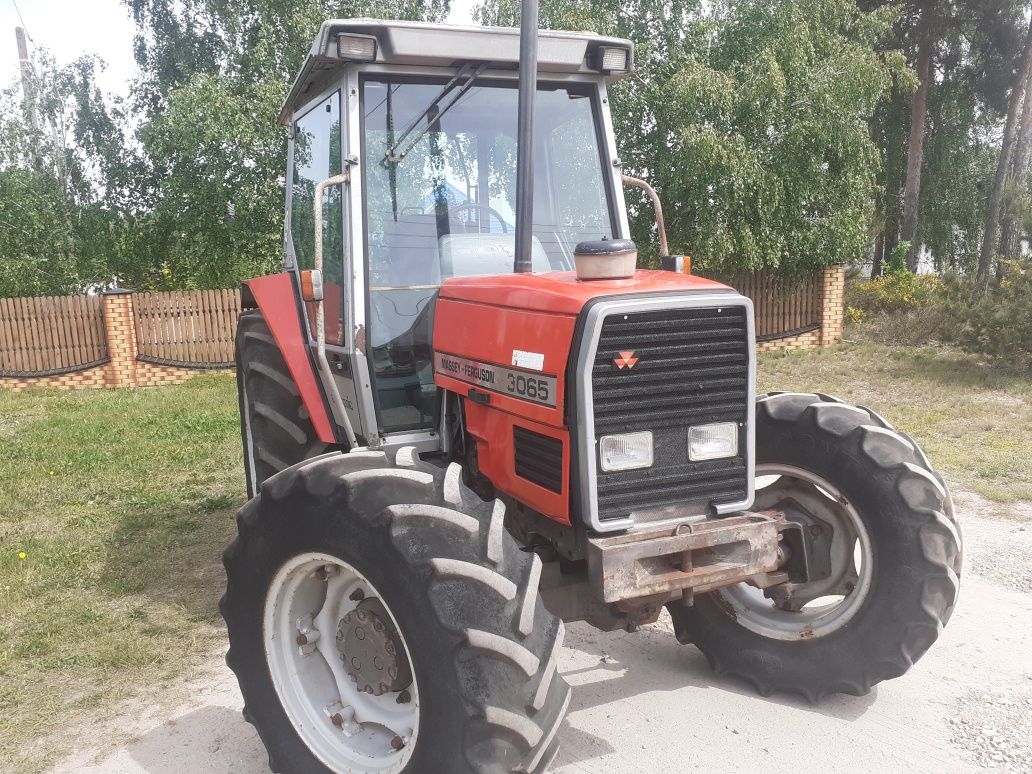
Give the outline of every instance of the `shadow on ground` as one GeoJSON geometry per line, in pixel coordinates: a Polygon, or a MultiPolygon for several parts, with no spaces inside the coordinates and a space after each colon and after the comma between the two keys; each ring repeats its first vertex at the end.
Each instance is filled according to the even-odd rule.
{"type": "MultiPolygon", "coordinates": [[[[630,635],[622,632],[602,633],[580,623],[570,626],[561,660],[561,671],[574,688],[568,718],[560,729],[561,748],[553,767],[564,770],[595,771],[598,759],[616,753],[612,738],[628,739],[627,730],[608,733],[606,728],[621,726],[625,720],[647,718],[654,712],[658,721],[674,707],[680,719],[674,724],[685,731],[679,744],[691,747],[692,715],[711,712],[716,705],[748,706],[755,701],[755,711],[737,719],[743,734],[748,733],[749,717],[764,717],[767,702],[799,712],[813,713],[848,722],[858,720],[876,699],[873,692],[865,697],[835,697],[815,707],[791,696],[759,698],[747,685],[714,676],[703,656],[693,647],[678,644],[671,633],[660,628],[648,628],[630,635]],[[599,713],[610,721],[599,722],[599,713]]],[[[253,728],[242,719],[235,682],[227,676],[208,687],[208,706],[191,710],[176,719],[154,727],[103,764],[102,773],[131,771],[152,774],[181,774],[185,771],[259,772],[268,770],[265,751],[253,728]]]]}
{"type": "Polygon", "coordinates": [[[268,767],[264,749],[252,727],[244,721],[239,711],[223,706],[210,706],[195,710],[175,720],[153,729],[127,748],[126,753],[138,767],[149,774],[182,774],[186,772],[215,771],[227,773],[237,772],[241,774],[266,771],[268,767]]]}
{"type": "Polygon", "coordinates": [[[659,627],[644,629],[634,633],[596,631],[583,623],[569,626],[563,662],[574,665],[561,671],[573,688],[568,719],[560,730],[561,747],[553,767],[581,769],[576,765],[590,762],[616,751],[607,739],[579,728],[578,713],[590,718],[593,729],[600,723],[596,712],[603,712],[619,726],[622,714],[631,711],[648,718],[650,706],[658,713],[668,711],[672,697],[684,719],[685,737],[691,737],[692,715],[709,712],[715,702],[726,703],[738,696],[756,704],[756,716],[764,715],[763,703],[767,703],[850,722],[860,719],[877,699],[877,689],[864,696],[834,696],[817,705],[812,705],[801,697],[791,695],[759,696],[751,686],[736,678],[724,678],[713,673],[703,654],[694,647],[679,644],[672,633],[659,627]],[[640,699],[647,694],[661,694],[644,701],[640,699]]]}

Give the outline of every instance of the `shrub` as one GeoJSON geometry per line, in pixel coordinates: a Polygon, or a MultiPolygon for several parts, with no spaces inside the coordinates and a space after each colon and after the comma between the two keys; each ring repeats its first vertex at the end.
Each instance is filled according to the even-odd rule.
{"type": "Polygon", "coordinates": [[[1022,369],[1032,369],[1032,262],[1008,262],[1008,275],[985,292],[969,281],[951,283],[938,303],[942,311],[942,319],[951,321],[950,340],[967,351],[1012,364],[1022,369]]]}
{"type": "Polygon", "coordinates": [[[848,291],[847,304],[852,313],[851,321],[862,322],[868,315],[886,312],[901,312],[929,304],[943,289],[943,282],[936,275],[915,275],[906,268],[906,256],[910,242],[901,242],[893,251],[885,267],[883,275],[864,282],[853,284],[848,291]]]}
{"type": "Polygon", "coordinates": [[[853,285],[848,292],[847,319],[855,326],[850,336],[892,344],[912,345],[948,343],[972,353],[1022,369],[1032,369],[1032,262],[1009,262],[1007,277],[987,288],[972,277],[915,276],[907,272],[887,272],[885,276],[853,285]]]}
{"type": "Polygon", "coordinates": [[[898,312],[929,304],[943,289],[943,282],[936,275],[915,275],[904,269],[901,273],[888,272],[884,275],[865,282],[858,283],[850,287],[847,302],[849,306],[863,313],[898,312]]]}

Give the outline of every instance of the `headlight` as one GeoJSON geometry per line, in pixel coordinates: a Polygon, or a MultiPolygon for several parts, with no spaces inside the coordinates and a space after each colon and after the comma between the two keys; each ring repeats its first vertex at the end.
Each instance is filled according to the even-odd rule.
{"type": "Polygon", "coordinates": [[[688,452],[690,461],[701,461],[726,458],[735,456],[738,452],[738,441],[739,431],[738,424],[734,422],[724,422],[690,427],[688,431],[688,452]]]}
{"type": "Polygon", "coordinates": [[[617,435],[605,436],[600,439],[600,457],[602,470],[606,472],[623,471],[651,467],[653,463],[653,437],[651,431],[644,431],[617,435]]]}

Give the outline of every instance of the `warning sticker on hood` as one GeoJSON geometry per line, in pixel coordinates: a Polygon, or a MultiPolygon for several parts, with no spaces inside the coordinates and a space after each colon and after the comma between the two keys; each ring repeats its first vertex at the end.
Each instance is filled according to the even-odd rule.
{"type": "Polygon", "coordinates": [[[519,350],[512,350],[512,360],[511,364],[516,367],[529,369],[538,371],[542,371],[544,367],[544,354],[519,350]]]}

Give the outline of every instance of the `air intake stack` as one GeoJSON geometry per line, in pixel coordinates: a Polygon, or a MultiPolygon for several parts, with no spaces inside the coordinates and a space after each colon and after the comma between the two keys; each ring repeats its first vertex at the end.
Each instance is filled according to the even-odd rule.
{"type": "Polygon", "coordinates": [[[577,276],[579,280],[625,279],[633,276],[636,268],[637,248],[633,241],[625,239],[589,241],[577,243],[574,257],[577,276]]]}

